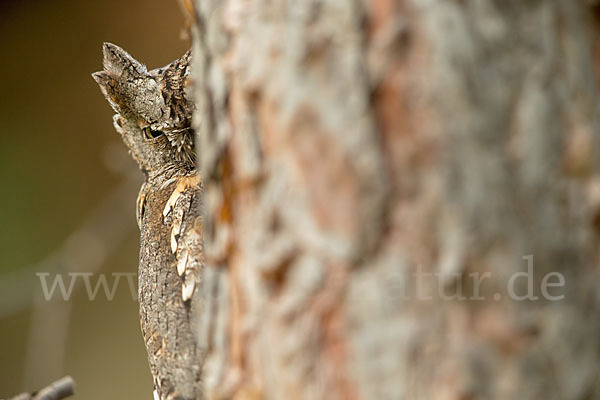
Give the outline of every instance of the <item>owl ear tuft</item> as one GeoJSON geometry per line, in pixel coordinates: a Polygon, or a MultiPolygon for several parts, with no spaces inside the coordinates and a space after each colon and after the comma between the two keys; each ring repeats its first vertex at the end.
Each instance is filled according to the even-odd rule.
{"type": "Polygon", "coordinates": [[[145,75],[147,71],[146,67],[135,59],[128,53],[118,46],[111,43],[105,42],[103,45],[103,63],[105,71],[113,74],[117,77],[128,78],[133,78],[145,75]]]}
{"type": "Polygon", "coordinates": [[[113,80],[109,73],[105,71],[101,71],[92,73],[93,78],[98,84],[101,88],[104,93],[106,87],[108,86],[109,82],[113,80]]]}
{"type": "Polygon", "coordinates": [[[115,112],[120,113],[122,112],[122,108],[120,104],[121,103],[120,98],[123,97],[121,93],[120,86],[120,82],[115,79],[109,72],[105,71],[100,71],[92,74],[93,79],[97,82],[102,92],[105,97],[109,102],[115,112]]]}

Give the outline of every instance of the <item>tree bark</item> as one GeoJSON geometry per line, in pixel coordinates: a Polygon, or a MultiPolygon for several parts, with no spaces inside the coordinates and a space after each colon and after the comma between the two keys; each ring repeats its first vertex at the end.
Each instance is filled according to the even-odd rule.
{"type": "Polygon", "coordinates": [[[207,262],[202,285],[205,303],[199,336],[208,353],[203,375],[206,398],[325,399],[600,399],[600,304],[597,292],[599,259],[600,195],[597,30],[590,8],[579,0],[540,1],[328,0],[197,0],[189,3],[193,41],[193,73],[196,104],[195,124],[204,189],[205,253],[207,262]]]}

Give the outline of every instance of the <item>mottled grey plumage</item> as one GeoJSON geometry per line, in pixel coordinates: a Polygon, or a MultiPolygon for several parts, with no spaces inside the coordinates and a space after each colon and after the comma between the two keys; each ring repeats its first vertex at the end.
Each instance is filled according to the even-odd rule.
{"type": "Polygon", "coordinates": [[[114,125],[147,178],[137,199],[137,217],[141,232],[140,245],[139,286],[140,320],[154,382],[155,394],[160,400],[175,399],[200,399],[200,380],[203,352],[196,343],[195,318],[201,305],[197,289],[202,269],[202,223],[200,215],[200,179],[195,170],[194,134],[190,124],[193,106],[186,92],[189,72],[190,52],[167,66],[150,71],[118,46],[106,42],[103,47],[104,59],[104,70],[93,74],[103,93],[115,111],[114,125]]]}

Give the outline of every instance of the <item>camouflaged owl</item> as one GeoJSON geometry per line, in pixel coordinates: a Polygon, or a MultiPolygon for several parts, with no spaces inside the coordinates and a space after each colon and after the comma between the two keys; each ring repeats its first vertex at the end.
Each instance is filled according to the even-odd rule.
{"type": "Polygon", "coordinates": [[[190,62],[190,51],[168,66],[149,71],[120,47],[106,42],[103,47],[103,70],[92,75],[116,113],[113,124],[146,177],[137,200],[137,220],[140,228],[139,297],[141,326],[154,379],[155,399],[200,399],[200,380],[203,352],[197,344],[195,321],[200,306],[198,286],[200,282],[203,263],[202,254],[202,224],[200,214],[200,197],[201,181],[196,169],[194,135],[191,125],[193,106],[188,94],[190,62]]]}

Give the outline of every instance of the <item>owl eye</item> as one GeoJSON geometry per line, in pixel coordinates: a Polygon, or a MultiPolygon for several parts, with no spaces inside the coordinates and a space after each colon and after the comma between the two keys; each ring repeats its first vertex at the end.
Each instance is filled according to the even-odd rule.
{"type": "Polygon", "coordinates": [[[152,139],[156,138],[160,136],[164,133],[163,131],[159,131],[153,130],[149,127],[145,127],[143,130],[145,138],[148,139],[152,139]]]}

